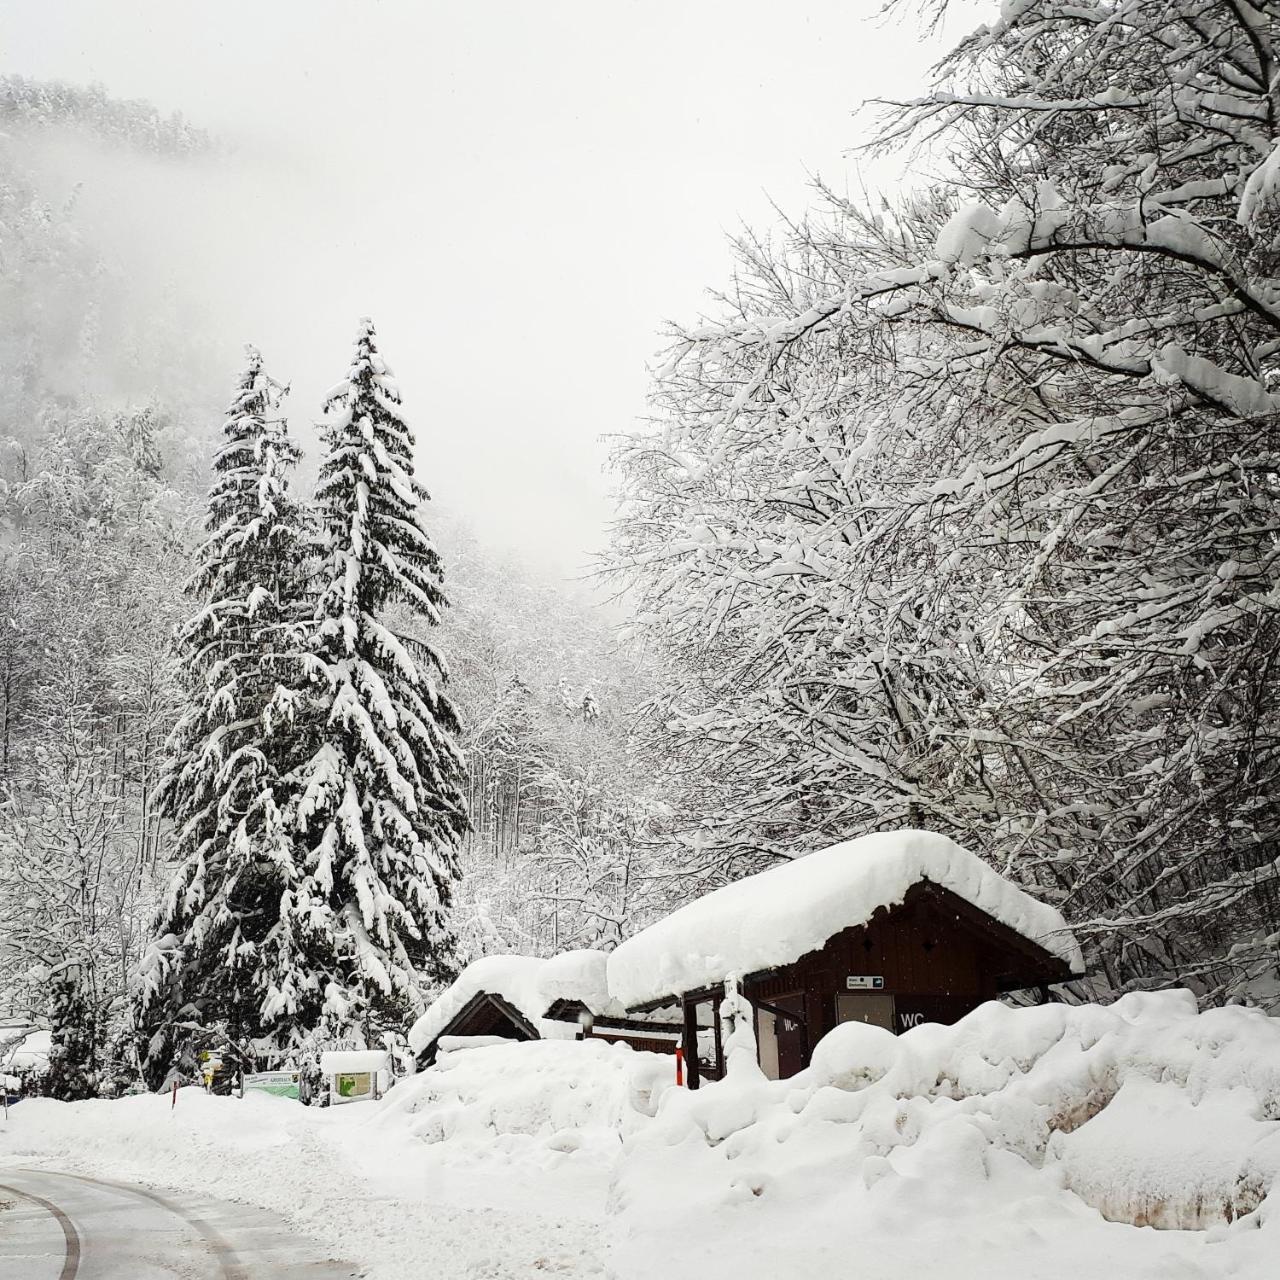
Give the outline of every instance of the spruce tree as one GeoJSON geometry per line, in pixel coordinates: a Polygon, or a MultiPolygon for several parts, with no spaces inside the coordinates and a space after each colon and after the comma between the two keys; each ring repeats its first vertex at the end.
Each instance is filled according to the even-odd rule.
{"type": "Polygon", "coordinates": [[[286,779],[296,751],[295,690],[303,681],[309,540],[304,513],[290,495],[287,476],[299,457],[277,412],[284,390],[264,373],[260,356],[252,349],[224,423],[225,442],[217,454],[205,525],[207,535],[187,590],[200,604],[177,638],[176,650],[191,699],[168,741],[168,768],[157,789],[157,804],[176,824],[176,852],[181,861],[155,924],[155,942],[144,962],[134,1009],[144,1066],[153,1084],[162,1078],[187,1026],[221,1024],[235,1042],[263,1036],[283,1048],[294,1038],[294,1021],[312,998],[296,968],[296,951],[282,907],[296,878],[293,840],[286,824],[286,779]]]}
{"type": "Polygon", "coordinates": [[[419,983],[450,975],[455,947],[448,914],[458,870],[457,844],[467,826],[463,760],[454,740],[458,718],[443,689],[447,675],[431,645],[394,628],[397,618],[418,618],[435,625],[445,604],[440,558],[421,521],[427,490],[413,478],[413,435],[400,413],[400,393],[375,345],[374,325],[362,320],[348,377],[327,399],[326,449],[315,499],[323,543],[312,680],[322,740],[299,778],[297,820],[306,848],[306,873],[293,897],[293,909],[306,940],[311,974],[324,990],[323,1032],[358,1039],[378,1023],[401,1019],[420,1004],[419,983]]]}
{"type": "Polygon", "coordinates": [[[45,1096],[63,1101],[81,1100],[95,1096],[97,1083],[94,1016],[81,987],[76,967],[68,965],[54,971],[50,985],[51,1045],[47,1068],[38,1086],[45,1096]]]}

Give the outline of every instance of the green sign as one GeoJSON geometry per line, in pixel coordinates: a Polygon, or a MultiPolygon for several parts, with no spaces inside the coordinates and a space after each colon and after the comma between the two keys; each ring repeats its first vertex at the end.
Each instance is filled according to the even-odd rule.
{"type": "Polygon", "coordinates": [[[250,1074],[245,1076],[244,1083],[246,1090],[253,1090],[293,1099],[299,1099],[298,1072],[278,1071],[250,1074]]]}
{"type": "Polygon", "coordinates": [[[343,1073],[336,1076],[338,1097],[346,1099],[352,1099],[367,1096],[371,1091],[371,1075],[368,1071],[359,1073],[343,1073]]]}

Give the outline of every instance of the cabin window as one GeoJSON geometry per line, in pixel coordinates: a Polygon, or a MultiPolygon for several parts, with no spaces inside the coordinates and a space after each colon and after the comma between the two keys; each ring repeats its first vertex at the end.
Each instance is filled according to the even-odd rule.
{"type": "Polygon", "coordinates": [[[837,994],[837,1023],[859,1021],[894,1031],[894,996],[881,992],[853,992],[837,994]]]}

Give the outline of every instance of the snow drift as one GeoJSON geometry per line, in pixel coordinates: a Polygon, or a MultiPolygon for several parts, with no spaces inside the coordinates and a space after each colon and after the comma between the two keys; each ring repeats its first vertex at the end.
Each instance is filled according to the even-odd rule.
{"type": "Polygon", "coordinates": [[[640,1280],[772,1280],[792,1276],[901,1280],[945,1274],[947,1280],[1066,1280],[1101,1274],[1125,1280],[1275,1280],[1280,1226],[1280,1022],[1248,1008],[1197,1011],[1188,992],[1128,996],[1111,1006],[983,1007],[953,1026],[923,1025],[897,1037],[867,1024],[843,1024],[819,1043],[811,1068],[787,1081],[766,1081],[748,1053],[730,1053],[730,1078],[694,1093],[673,1087],[671,1059],[597,1041],[554,1040],[446,1049],[433,1068],[397,1085],[382,1103],[318,1110],[258,1094],[242,1101],[183,1090],[173,1111],[166,1096],[71,1104],[31,1100],[14,1109],[0,1142],[0,1159],[210,1191],[278,1209],[343,1253],[371,1261],[370,1277],[562,1274],[640,1280]]]}
{"type": "Polygon", "coordinates": [[[610,1262],[622,1278],[648,1276],[658,1255],[668,1276],[706,1278],[839,1274],[854,1239],[863,1277],[924,1274],[945,1250],[953,1277],[1062,1276],[1107,1266],[1126,1277],[1216,1274],[1265,1277],[1280,1215],[1280,1023],[1256,1010],[1229,1008],[1198,1012],[1190,992],[1129,995],[1109,1007],[1052,1005],[1018,1009],[990,1002],[953,1026],[925,1024],[898,1036],[860,1022],[841,1025],[818,1044],[811,1067],[787,1081],[768,1081],[747,1054],[735,1056],[729,1079],[694,1093],[671,1087],[671,1060],[589,1041],[510,1044],[459,1050],[399,1089],[380,1120],[434,1144],[466,1149],[551,1150],[608,1171],[614,1240],[610,1262]]]}
{"type": "Polygon", "coordinates": [[[674,1060],[668,1056],[632,1051],[629,1046],[598,1040],[513,1041],[449,1048],[447,1038],[435,1065],[396,1088],[378,1117],[379,1124],[399,1127],[428,1142],[477,1142],[529,1138],[567,1151],[595,1141],[616,1143],[656,1111],[657,1097],[674,1082],[674,1060]]]}
{"type": "Polygon", "coordinates": [[[738,1274],[705,1249],[707,1215],[718,1216],[736,1255],[795,1274],[823,1274],[843,1242],[855,1238],[893,1251],[894,1263],[859,1274],[907,1275],[927,1268],[939,1248],[956,1257],[954,1276],[971,1275],[951,1238],[962,1222],[980,1246],[971,1274],[1004,1275],[1005,1253],[1010,1275],[1031,1274],[1042,1251],[1052,1276],[1072,1274],[1063,1248],[1132,1276],[1166,1274],[1154,1262],[1169,1247],[1195,1252],[1213,1245],[1245,1274],[1263,1276],[1262,1260],[1280,1217],[1280,1023],[1256,1010],[1228,1008],[1199,1013],[1190,992],[1127,995],[1111,1007],[1052,1005],[1020,1009],[989,1003],[953,1026],[926,1024],[898,1036],[858,1022],[839,1026],[818,1045],[810,1068],[788,1081],[771,1082],[749,1069],[699,1093],[673,1091],[664,1097],[655,1121],[630,1139],[615,1180],[613,1202],[630,1236],[626,1256],[658,1245],[654,1224],[687,1246],[703,1277],[738,1274]],[[1149,1233],[1116,1234],[1116,1224],[1200,1229],[1175,1246],[1157,1245],[1149,1233]]]}

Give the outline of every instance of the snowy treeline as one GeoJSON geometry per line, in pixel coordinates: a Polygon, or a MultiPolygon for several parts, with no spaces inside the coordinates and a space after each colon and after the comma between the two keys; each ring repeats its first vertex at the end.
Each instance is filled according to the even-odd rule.
{"type": "MultiPolygon", "coordinates": [[[[219,900],[206,864],[204,901],[188,897],[202,825],[183,831],[196,810],[159,783],[201,743],[208,634],[246,639],[223,676],[262,714],[269,700],[255,684],[261,656],[312,695],[321,685],[296,678],[307,649],[288,633],[314,606],[297,584],[252,598],[252,627],[236,617],[238,573],[317,568],[327,484],[333,521],[350,517],[342,467],[323,481],[314,518],[290,482],[297,449],[284,429],[280,389],[253,360],[239,383],[234,414],[254,447],[218,458],[229,369],[214,369],[179,296],[140,310],[127,280],[71,204],[49,204],[30,161],[49,126],[73,128],[115,150],[172,153],[179,165],[196,133],[177,121],[172,146],[146,104],[114,104],[99,93],[5,81],[1,92],[8,134],[0,139],[0,648],[0,1013],[47,1024],[78,1008],[90,1036],[73,1044],[94,1081],[132,1076],[137,1058],[123,1033],[157,912],[209,922],[199,941],[210,957],[229,944],[224,920],[202,910],[219,900]],[[264,496],[281,517],[278,534],[306,542],[303,554],[261,552],[269,530],[234,520],[218,555],[202,522],[214,510],[241,517],[264,496]]],[[[610,626],[589,619],[590,606],[483,551],[460,520],[436,516],[454,605],[435,628],[391,604],[392,628],[432,673],[426,634],[449,660],[463,723],[450,733],[466,757],[458,794],[477,819],[459,855],[469,877],[445,930],[457,932],[457,962],[493,949],[551,950],[559,938],[615,936],[634,892],[626,880],[633,853],[618,842],[647,797],[627,743],[633,705],[644,685],[635,663],[615,656],[610,626]],[[597,857],[609,871],[579,884],[560,868],[597,857]]],[[[247,760],[223,795],[247,794],[256,770],[284,771],[316,761],[315,702],[301,698],[288,753],[247,760]]],[[[227,1023],[243,1018],[230,991],[255,1008],[262,994],[232,962],[203,995],[227,1023]]],[[[313,770],[308,840],[320,845],[340,814],[325,775],[313,770]]],[[[430,994],[431,968],[412,955],[422,983],[400,994],[411,1003],[430,994]]],[[[146,969],[168,1001],[163,948],[146,969]]],[[[332,598],[334,643],[342,644],[344,597],[332,598]]],[[[305,906],[324,934],[325,900],[314,895],[305,906]]],[[[399,502],[417,507],[419,494],[402,480],[399,502]]],[[[244,936],[261,947],[266,935],[250,921],[244,936]]],[[[207,1016],[196,1004],[184,1021],[207,1016]]]]}
{"type": "Polygon", "coordinates": [[[54,126],[65,127],[158,154],[178,154],[205,151],[212,145],[208,134],[176,114],[164,118],[154,106],[143,100],[122,101],[111,97],[101,85],[85,87],[54,81],[37,81],[14,75],[0,76],[0,120],[23,129],[54,126]]]}
{"type": "Polygon", "coordinates": [[[613,619],[601,613],[598,600],[549,586],[513,565],[487,561],[476,544],[454,528],[441,531],[451,553],[452,608],[441,636],[462,718],[472,828],[465,840],[457,922],[468,958],[506,950],[543,956],[567,948],[608,946],[650,921],[679,890],[670,879],[662,785],[640,738],[640,707],[660,685],[655,662],[619,642],[613,619]]]}
{"type": "Polygon", "coordinates": [[[867,829],[911,823],[954,834],[1058,904],[1091,946],[1100,981],[1113,987],[1178,980],[1219,998],[1276,969],[1280,895],[1276,674],[1280,315],[1276,277],[1280,208],[1280,24],[1274,7],[1224,0],[1016,0],[954,50],[929,97],[881,107],[875,149],[919,148],[921,164],[947,176],[894,207],[860,204],[823,189],[817,207],[773,236],[739,240],[736,278],[705,322],[676,330],[653,389],[657,423],[619,447],[626,510],[612,564],[634,587],[640,627],[672,657],[675,680],[655,703],[654,740],[673,754],[687,856],[710,877],[867,829]]]}
{"type": "MultiPolygon", "coordinates": [[[[191,407],[201,388],[200,356],[162,334],[174,317],[163,308],[142,316],[125,306],[121,281],[77,227],[73,207],[50,205],[38,190],[24,160],[49,112],[20,113],[32,85],[18,95],[8,80],[2,88],[7,130],[0,142],[0,624],[0,986],[4,1012],[46,1019],[60,1000],[58,974],[74,973],[96,1035],[104,1040],[119,1018],[169,856],[165,827],[151,800],[179,700],[170,661],[170,632],[181,617],[191,477],[204,475],[204,449],[191,407]]],[[[130,108],[117,114],[112,145],[151,150],[154,130],[130,108]],[[138,137],[125,126],[141,119],[138,137]]],[[[71,100],[59,92],[62,124],[71,100]]]]}

